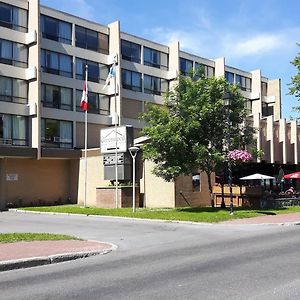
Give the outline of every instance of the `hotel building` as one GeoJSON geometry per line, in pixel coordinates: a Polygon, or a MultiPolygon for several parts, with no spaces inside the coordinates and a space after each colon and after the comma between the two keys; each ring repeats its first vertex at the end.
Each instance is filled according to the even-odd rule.
{"type": "MultiPolygon", "coordinates": [[[[115,111],[117,112],[119,125],[133,125],[136,138],[144,123],[139,120],[139,114],[145,110],[145,104],[150,102],[162,106],[164,93],[180,73],[186,74],[192,69],[203,66],[206,76],[224,76],[228,82],[237,84],[245,98],[245,104],[249,109],[254,126],[259,129],[257,135],[257,147],[266,151],[265,161],[271,163],[298,164],[299,159],[298,154],[299,136],[296,122],[287,123],[281,116],[280,80],[263,77],[260,70],[245,71],[226,65],[225,58],[209,59],[185,52],[180,49],[180,41],[169,45],[162,45],[121,31],[119,21],[106,25],[102,25],[47,7],[41,6],[38,0],[0,0],[0,208],[2,209],[11,204],[20,205],[51,203],[82,202],[82,176],[81,159],[84,146],[84,114],[79,107],[85,75],[85,65],[88,65],[89,108],[88,113],[89,182],[88,193],[91,205],[95,203],[95,187],[104,184],[102,159],[99,153],[99,133],[101,129],[115,124],[115,111]],[[116,98],[113,84],[104,88],[110,65],[117,56],[116,77],[116,98]]],[[[145,194],[144,205],[155,206],[150,201],[145,194]]],[[[201,200],[195,200],[198,205],[201,200]]]]}

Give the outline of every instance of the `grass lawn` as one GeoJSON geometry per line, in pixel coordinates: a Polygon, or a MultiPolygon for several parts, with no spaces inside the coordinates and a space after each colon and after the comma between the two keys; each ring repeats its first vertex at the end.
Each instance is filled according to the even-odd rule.
{"type": "Polygon", "coordinates": [[[201,222],[217,222],[235,219],[254,217],[264,215],[300,212],[300,206],[291,207],[274,210],[275,209],[263,210],[254,210],[243,208],[235,208],[235,212],[233,216],[230,216],[228,210],[218,208],[202,207],[190,208],[192,207],[172,209],[154,209],[138,208],[134,214],[131,208],[113,209],[94,208],[92,207],[83,208],[77,205],[61,205],[59,206],[52,206],[32,207],[22,208],[20,209],[30,211],[51,212],[60,213],[79,214],[92,215],[115,216],[137,218],[171,220],[201,222]]]}
{"type": "Polygon", "coordinates": [[[59,234],[39,233],[4,233],[0,234],[0,243],[9,243],[23,241],[34,241],[39,240],[37,241],[48,240],[79,240],[75,237],[66,235],[59,234]]]}

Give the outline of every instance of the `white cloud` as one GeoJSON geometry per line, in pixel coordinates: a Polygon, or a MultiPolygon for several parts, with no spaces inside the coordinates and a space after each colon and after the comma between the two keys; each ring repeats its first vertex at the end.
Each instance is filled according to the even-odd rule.
{"type": "Polygon", "coordinates": [[[282,40],[280,36],[276,35],[263,34],[259,34],[246,39],[248,40],[239,41],[237,40],[235,44],[234,42],[234,47],[232,47],[235,53],[237,54],[241,54],[244,56],[261,54],[269,52],[282,46],[282,40]]]}
{"type": "Polygon", "coordinates": [[[203,53],[201,54],[201,50],[205,50],[205,44],[209,41],[209,36],[200,33],[202,30],[196,31],[192,31],[188,32],[184,30],[170,30],[165,28],[159,27],[160,28],[151,29],[146,31],[146,34],[150,40],[151,39],[163,44],[168,45],[179,41],[181,50],[188,51],[192,53],[196,54],[203,55],[203,53]]]}
{"type": "Polygon", "coordinates": [[[195,28],[188,31],[186,30],[172,30],[160,27],[146,31],[149,38],[157,41],[163,44],[170,44],[179,40],[181,49],[202,56],[212,58],[223,56],[229,59],[233,58],[238,59],[255,57],[256,58],[277,53],[282,55],[281,51],[288,52],[292,50],[297,42],[297,38],[300,34],[300,28],[288,28],[275,32],[254,32],[241,34],[241,32],[221,31],[203,30],[195,28]]]}

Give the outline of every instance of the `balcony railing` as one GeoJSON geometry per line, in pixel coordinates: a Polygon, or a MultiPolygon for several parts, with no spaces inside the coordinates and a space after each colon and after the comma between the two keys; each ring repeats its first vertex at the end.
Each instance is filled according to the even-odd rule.
{"type": "Polygon", "coordinates": [[[26,139],[20,139],[12,138],[14,139],[8,138],[0,138],[0,145],[9,146],[28,146],[28,140],[26,139]]]}
{"type": "Polygon", "coordinates": [[[42,147],[49,148],[63,148],[72,149],[73,144],[72,139],[57,137],[58,136],[54,136],[52,137],[42,138],[41,143],[42,147]]]}

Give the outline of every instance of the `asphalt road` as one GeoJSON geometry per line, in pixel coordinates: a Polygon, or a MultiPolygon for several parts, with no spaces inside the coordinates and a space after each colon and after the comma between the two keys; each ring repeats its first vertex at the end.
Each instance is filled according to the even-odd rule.
{"type": "Polygon", "coordinates": [[[256,225],[219,225],[185,224],[162,222],[130,220],[76,216],[21,214],[5,212],[0,214],[0,232],[46,232],[71,234],[83,238],[114,243],[118,246],[117,250],[109,254],[63,263],[0,273],[0,299],[155,299],[300,299],[300,226],[256,225]]]}

